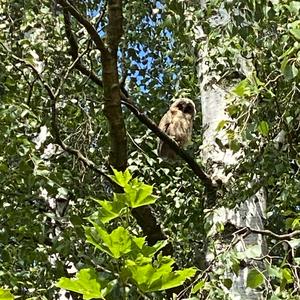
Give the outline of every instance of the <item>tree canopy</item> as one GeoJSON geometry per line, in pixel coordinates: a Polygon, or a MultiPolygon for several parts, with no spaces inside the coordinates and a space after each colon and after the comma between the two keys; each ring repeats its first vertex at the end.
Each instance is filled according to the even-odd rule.
{"type": "Polygon", "coordinates": [[[69,290],[64,297],[82,299],[169,299],[174,292],[178,299],[232,299],[230,272],[238,274],[240,269],[248,267],[247,287],[261,291],[266,299],[299,299],[300,287],[300,171],[300,106],[299,102],[300,54],[300,1],[254,0],[239,1],[153,0],[146,1],[96,0],[75,1],[61,0],[0,0],[0,175],[0,250],[0,299],[13,299],[13,295],[22,299],[61,299],[63,289],[69,290]],[[202,124],[200,84],[203,78],[197,75],[201,56],[206,50],[212,79],[207,84],[222,84],[227,90],[227,119],[220,122],[215,130],[225,130],[228,144],[216,139],[218,147],[240,153],[237,164],[225,168],[229,180],[225,185],[213,181],[209,164],[202,163],[203,133],[206,129],[202,124]],[[267,196],[264,230],[249,228],[236,228],[244,237],[252,232],[262,234],[268,243],[264,254],[255,245],[241,253],[234,250],[234,235],[224,251],[207,265],[205,261],[207,251],[214,253],[216,246],[212,234],[226,234],[227,227],[225,223],[211,224],[209,216],[216,209],[222,206],[233,208],[262,188],[267,196]],[[173,99],[182,96],[194,99],[197,111],[193,132],[193,143],[184,151],[156,126],[173,99]],[[182,159],[172,163],[157,157],[157,137],[169,143],[182,159]],[[244,264],[247,258],[260,263],[260,267],[244,264]],[[207,199],[212,193],[216,201],[212,207],[207,199]]]}

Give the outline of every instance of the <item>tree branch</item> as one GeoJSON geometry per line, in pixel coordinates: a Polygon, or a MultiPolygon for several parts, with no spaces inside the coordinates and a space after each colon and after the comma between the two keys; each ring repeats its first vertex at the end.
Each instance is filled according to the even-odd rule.
{"type": "MultiPolygon", "coordinates": [[[[211,180],[204,172],[201,168],[191,156],[184,150],[180,147],[178,145],[175,141],[162,131],[158,127],[154,122],[143,113],[139,111],[139,109],[125,98],[127,100],[122,100],[122,104],[129,108],[132,113],[144,124],[157,136],[162,140],[168,144],[171,148],[177,154],[186,162],[207,188],[215,188],[211,180]]],[[[123,95],[123,97],[122,98],[126,95],[123,95]]]]}
{"type": "MultiPolygon", "coordinates": [[[[178,144],[172,139],[158,128],[156,124],[136,107],[132,102],[125,94],[122,90],[120,92],[122,103],[128,107],[141,122],[145,125],[157,136],[162,140],[168,144],[174,152],[180,156],[190,167],[193,171],[200,179],[209,191],[212,191],[213,195],[212,197],[214,198],[215,192],[215,188],[212,182],[208,176],[204,172],[201,168],[188,153],[178,146],[178,144]]],[[[78,45],[75,37],[73,33],[71,28],[70,17],[69,13],[64,9],[64,16],[66,32],[67,37],[71,48],[69,53],[72,55],[73,59],[77,59],[78,55],[78,45]]],[[[89,70],[84,66],[82,64],[79,59],[75,66],[80,72],[90,78],[93,82],[102,87],[103,87],[103,83],[99,77],[91,70],[89,70]]]]}
{"type": "Polygon", "coordinates": [[[95,44],[98,50],[103,54],[109,54],[109,52],[104,43],[100,37],[97,31],[94,27],[89,21],[89,20],[84,17],[68,0],[57,0],[58,3],[64,8],[68,11],[69,11],[72,16],[81,24],[82,24],[87,31],[90,35],[91,38],[95,44]]]}
{"type": "Polygon", "coordinates": [[[300,230],[296,230],[290,233],[284,234],[277,234],[269,230],[261,230],[248,227],[244,227],[242,228],[238,228],[240,229],[236,232],[234,233],[249,233],[247,234],[253,233],[260,234],[264,235],[271,236],[279,240],[289,240],[296,236],[300,236],[300,230]]]}
{"type": "Polygon", "coordinates": [[[113,53],[113,55],[117,55],[117,51],[121,37],[123,33],[123,28],[122,24],[123,19],[122,12],[122,0],[112,0],[108,1],[108,17],[109,21],[107,29],[107,38],[109,47],[113,53]]]}
{"type": "Polygon", "coordinates": [[[71,29],[69,13],[77,19],[86,29],[94,42],[99,44],[98,48],[101,52],[101,59],[103,70],[103,82],[91,71],[89,72],[79,61],[75,67],[85,75],[89,75],[94,82],[103,87],[104,91],[104,112],[109,124],[110,137],[111,145],[109,159],[110,165],[119,170],[125,170],[127,166],[127,142],[125,125],[121,108],[121,102],[119,90],[119,85],[117,59],[117,50],[118,44],[122,31],[122,10],[121,1],[116,1],[108,4],[109,17],[108,32],[107,39],[114,42],[110,44],[113,48],[109,50],[105,47],[105,51],[101,48],[99,42],[103,43],[96,30],[91,23],[80,14],[75,7],[65,0],[59,0],[59,3],[64,7],[64,17],[67,37],[71,47],[71,54],[74,60],[78,57],[78,45],[75,37],[71,29]]]}
{"type": "Polygon", "coordinates": [[[101,55],[101,61],[103,70],[102,75],[104,95],[104,109],[103,111],[108,121],[111,146],[110,148],[109,163],[118,170],[125,170],[127,167],[128,152],[127,154],[127,138],[125,124],[121,106],[121,102],[119,82],[117,50],[122,33],[122,0],[110,0],[108,3],[108,17],[109,21],[107,27],[107,38],[110,55],[101,55]]]}
{"type": "MultiPolygon", "coordinates": [[[[67,8],[63,8],[64,22],[65,24],[66,36],[69,42],[70,48],[70,53],[74,61],[75,60],[76,60],[78,56],[79,47],[74,34],[71,28],[70,15],[70,13],[65,9],[67,8]]],[[[75,66],[75,68],[79,70],[81,73],[90,78],[93,82],[97,84],[98,86],[103,87],[103,85],[102,81],[96,74],[96,73],[91,70],[89,70],[82,64],[81,60],[78,60],[75,66]]]]}
{"type": "Polygon", "coordinates": [[[102,12],[101,12],[95,25],[96,30],[98,30],[99,25],[100,25],[103,18],[106,12],[107,2],[106,0],[105,0],[103,6],[102,12]]]}

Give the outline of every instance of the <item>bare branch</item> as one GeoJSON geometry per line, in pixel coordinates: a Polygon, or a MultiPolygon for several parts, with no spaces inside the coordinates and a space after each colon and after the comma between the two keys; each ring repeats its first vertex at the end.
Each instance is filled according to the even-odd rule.
{"type": "Polygon", "coordinates": [[[98,30],[98,28],[106,12],[107,2],[108,1],[104,1],[102,12],[101,12],[95,25],[96,30],[98,30]]]}
{"type": "Polygon", "coordinates": [[[290,233],[284,234],[277,234],[269,230],[261,230],[248,227],[245,227],[241,228],[236,232],[241,233],[249,233],[247,234],[253,233],[260,234],[264,235],[271,236],[279,240],[289,240],[297,236],[300,236],[300,230],[296,230],[290,233]]]}
{"type": "MultiPolygon", "coordinates": [[[[64,15],[64,19],[66,34],[66,36],[69,42],[70,48],[70,53],[73,59],[76,60],[78,56],[79,50],[78,44],[77,43],[76,38],[71,28],[70,16],[69,12],[65,9],[63,9],[64,15]]],[[[102,88],[103,86],[102,80],[96,75],[96,73],[91,70],[88,70],[88,68],[82,64],[81,60],[79,59],[74,67],[78,70],[83,74],[88,77],[95,83],[102,88]]]]}
{"type": "Polygon", "coordinates": [[[77,63],[81,58],[82,57],[86,54],[88,50],[85,51],[76,58],[73,62],[68,68],[64,76],[60,81],[60,83],[56,91],[54,96],[55,98],[55,99],[59,96],[61,89],[63,86],[63,85],[72,69],[76,66],[77,63]]]}

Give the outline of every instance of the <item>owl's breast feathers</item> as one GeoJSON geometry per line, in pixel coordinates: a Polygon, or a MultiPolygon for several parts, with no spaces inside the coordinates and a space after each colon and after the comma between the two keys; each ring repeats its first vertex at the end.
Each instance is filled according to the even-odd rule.
{"type": "MultiPolygon", "coordinates": [[[[159,124],[159,128],[178,143],[179,146],[184,147],[190,142],[192,133],[193,121],[196,112],[194,103],[190,99],[180,98],[173,103],[170,107],[169,111],[164,115],[159,124]]],[[[174,161],[177,157],[176,153],[163,141],[159,140],[158,147],[158,153],[161,157],[165,157],[174,161]]]]}
{"type": "Polygon", "coordinates": [[[192,133],[193,123],[193,117],[189,114],[185,114],[180,111],[177,111],[173,116],[172,123],[173,135],[172,137],[177,141],[179,145],[184,146],[190,142],[192,133]]]}

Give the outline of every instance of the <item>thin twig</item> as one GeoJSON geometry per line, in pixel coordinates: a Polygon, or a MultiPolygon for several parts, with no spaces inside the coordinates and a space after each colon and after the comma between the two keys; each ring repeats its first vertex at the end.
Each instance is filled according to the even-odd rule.
{"type": "Polygon", "coordinates": [[[78,56],[68,68],[64,76],[60,81],[60,83],[54,95],[55,99],[56,98],[59,96],[61,89],[63,86],[65,82],[68,77],[68,76],[71,71],[75,66],[80,59],[89,51],[87,50],[86,50],[78,56]]]}
{"type": "Polygon", "coordinates": [[[256,229],[248,227],[244,227],[242,228],[238,228],[240,229],[236,232],[234,233],[241,233],[246,232],[247,234],[254,233],[270,236],[271,236],[279,240],[289,240],[296,236],[299,236],[300,234],[300,230],[296,230],[290,233],[284,234],[277,234],[269,230],[264,230],[256,229]]]}

